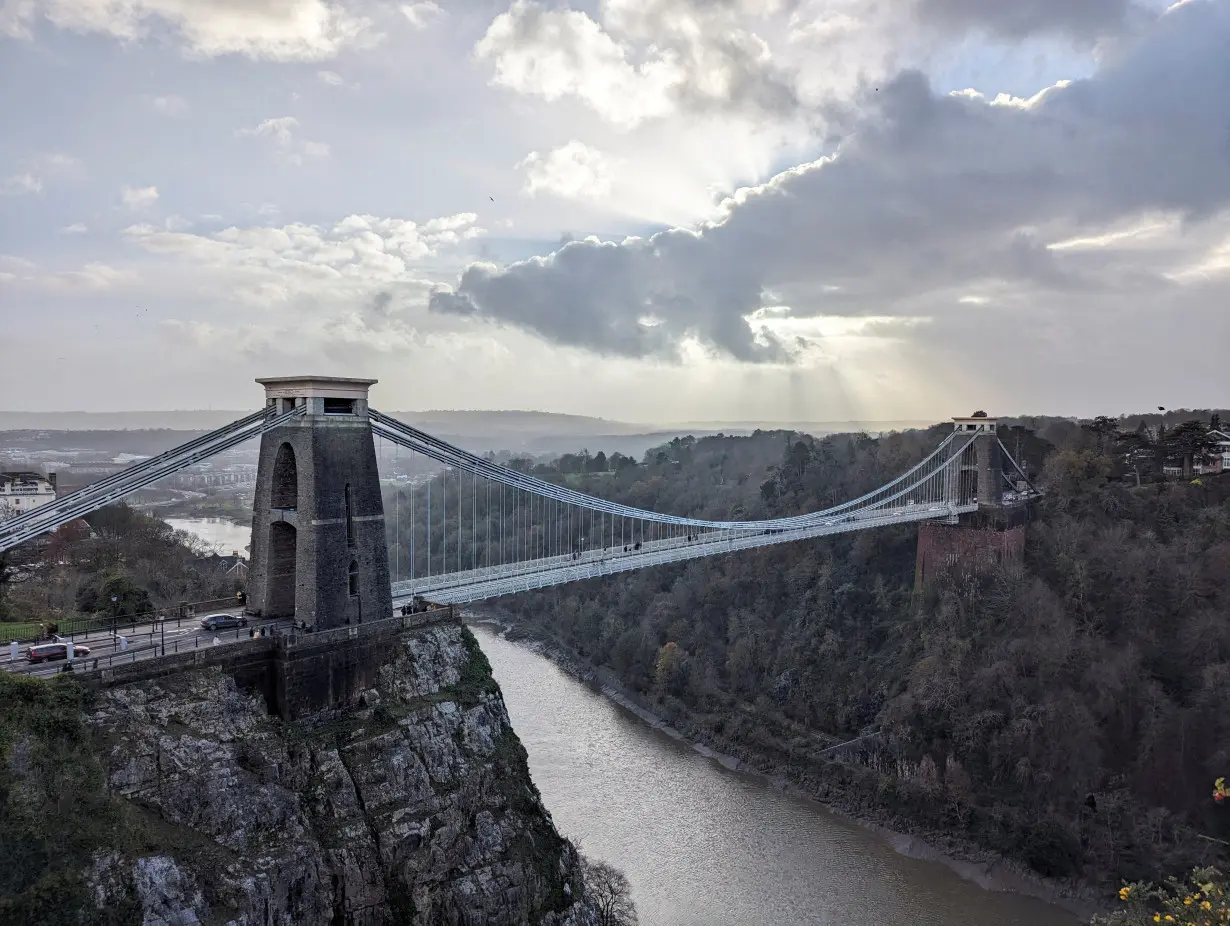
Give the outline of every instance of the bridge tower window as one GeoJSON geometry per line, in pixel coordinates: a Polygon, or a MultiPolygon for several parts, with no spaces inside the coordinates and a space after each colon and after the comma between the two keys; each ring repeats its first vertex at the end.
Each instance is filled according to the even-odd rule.
{"type": "Polygon", "coordinates": [[[282,443],[278,449],[273,467],[270,504],[272,508],[289,509],[297,509],[298,490],[297,469],[294,451],[289,443],[282,443]]]}
{"type": "Polygon", "coordinates": [[[333,398],[323,398],[323,414],[328,415],[355,415],[355,399],[333,398]]]}
{"type": "Polygon", "coordinates": [[[354,525],[352,491],[351,485],[349,483],[345,485],[345,516],[347,543],[348,548],[354,548],[356,545],[356,539],[354,525]]]}
{"type": "Polygon", "coordinates": [[[348,573],[348,591],[351,598],[359,595],[359,571],[356,559],[350,562],[348,573]]]}

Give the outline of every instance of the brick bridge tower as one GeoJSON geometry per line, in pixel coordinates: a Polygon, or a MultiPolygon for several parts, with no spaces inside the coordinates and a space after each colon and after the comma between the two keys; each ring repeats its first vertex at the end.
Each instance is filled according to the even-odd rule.
{"type": "Polygon", "coordinates": [[[262,434],[255,493],[249,583],[249,608],[261,616],[293,618],[296,625],[320,631],[387,618],[393,616],[383,507],[375,450],[368,415],[368,389],[376,380],[332,377],[299,376],[256,380],[266,388],[266,404],[280,412],[303,405],[306,414],[262,434]]]}

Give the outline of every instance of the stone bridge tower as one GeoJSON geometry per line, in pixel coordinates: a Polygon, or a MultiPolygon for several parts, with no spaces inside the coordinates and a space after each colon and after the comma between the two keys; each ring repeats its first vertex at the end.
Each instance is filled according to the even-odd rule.
{"type": "Polygon", "coordinates": [[[975,433],[974,448],[975,458],[971,465],[963,466],[962,478],[969,478],[971,484],[962,497],[977,497],[980,511],[997,510],[1002,507],[1002,495],[1004,487],[1002,458],[998,438],[996,419],[989,418],[982,412],[974,416],[953,418],[955,432],[975,433]]]}
{"type": "Polygon", "coordinates": [[[383,506],[374,444],[368,416],[368,389],[376,380],[330,377],[297,376],[256,380],[266,388],[266,404],[280,412],[303,405],[306,414],[262,434],[255,493],[249,583],[249,608],[262,616],[293,618],[295,624],[321,631],[393,616],[383,506]]]}

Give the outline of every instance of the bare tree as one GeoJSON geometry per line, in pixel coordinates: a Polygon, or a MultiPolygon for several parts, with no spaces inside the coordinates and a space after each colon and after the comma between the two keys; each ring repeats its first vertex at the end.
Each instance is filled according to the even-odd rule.
{"type": "Polygon", "coordinates": [[[638,920],[635,906],[631,898],[631,889],[627,878],[618,870],[609,864],[582,856],[582,866],[586,895],[598,912],[600,926],[637,926],[638,920]]]}

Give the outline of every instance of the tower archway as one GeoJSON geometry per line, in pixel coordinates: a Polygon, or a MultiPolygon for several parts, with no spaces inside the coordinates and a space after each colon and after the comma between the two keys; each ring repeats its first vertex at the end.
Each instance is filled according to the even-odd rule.
{"type": "Polygon", "coordinates": [[[270,507],[282,509],[298,509],[298,473],[294,450],[289,443],[285,442],[279,446],[273,468],[270,507]]]}
{"type": "Polygon", "coordinates": [[[269,524],[269,566],[265,615],[271,617],[285,617],[294,618],[296,609],[297,563],[297,532],[294,526],[284,521],[276,521],[269,524]]]}

